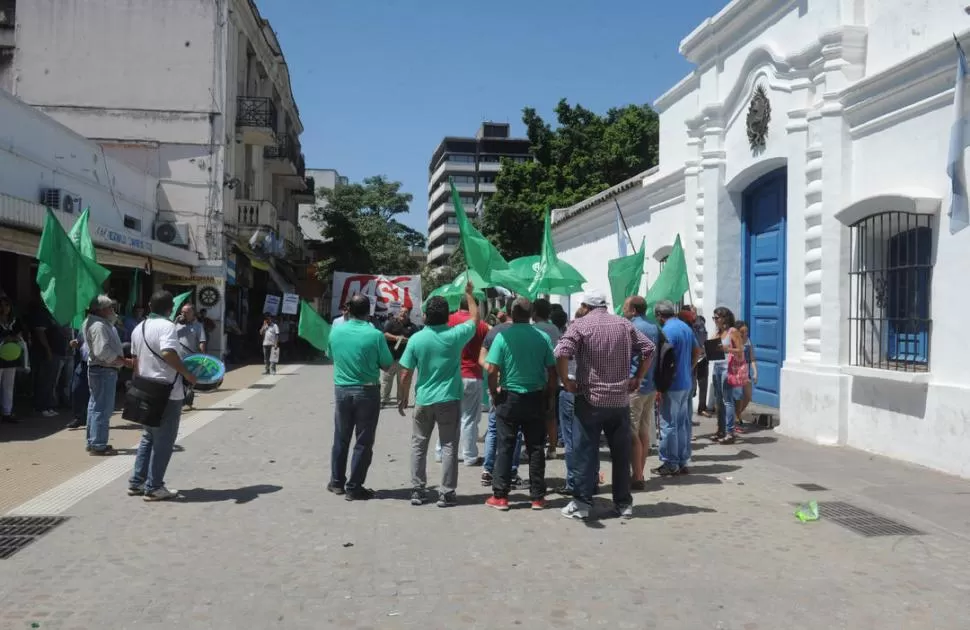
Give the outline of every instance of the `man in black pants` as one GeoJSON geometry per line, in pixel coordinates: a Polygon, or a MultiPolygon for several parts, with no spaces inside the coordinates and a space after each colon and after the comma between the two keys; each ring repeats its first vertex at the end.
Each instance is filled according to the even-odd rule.
{"type": "Polygon", "coordinates": [[[532,509],[539,510],[545,508],[545,460],[543,450],[546,424],[545,420],[552,407],[553,396],[558,384],[551,340],[547,334],[530,324],[532,305],[526,298],[520,297],[511,306],[513,325],[498,334],[492,343],[486,359],[489,391],[496,404],[496,460],[493,472],[493,495],[485,502],[488,506],[504,511],[509,509],[508,495],[511,484],[512,457],[518,431],[523,433],[529,458],[530,477],[529,481],[532,509]]]}

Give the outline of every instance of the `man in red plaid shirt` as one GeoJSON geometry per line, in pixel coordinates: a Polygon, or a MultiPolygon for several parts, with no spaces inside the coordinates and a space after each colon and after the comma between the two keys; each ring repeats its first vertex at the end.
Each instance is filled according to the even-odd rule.
{"type": "Polygon", "coordinates": [[[559,376],[566,390],[575,393],[575,417],[572,460],[576,470],[572,501],[561,510],[564,517],[586,519],[590,513],[597,474],[599,435],[605,433],[611,453],[613,501],[616,514],[622,518],[632,518],[630,413],[629,396],[638,389],[653,358],[656,346],[626,319],[608,312],[605,295],[597,291],[585,294],[582,304],[589,312],[572,324],[561,337],[555,349],[559,376]],[[631,378],[630,365],[634,355],[641,358],[637,373],[631,378]],[[576,358],[575,381],[569,377],[568,365],[571,358],[576,358]]]}

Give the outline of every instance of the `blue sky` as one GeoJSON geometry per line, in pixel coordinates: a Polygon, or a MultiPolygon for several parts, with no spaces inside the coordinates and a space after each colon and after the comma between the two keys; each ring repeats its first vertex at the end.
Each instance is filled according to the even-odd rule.
{"type": "Polygon", "coordinates": [[[435,147],[445,135],[472,135],[484,119],[511,122],[514,136],[524,134],[520,110],[532,105],[551,123],[552,109],[561,97],[598,112],[631,103],[651,103],[691,69],[677,51],[680,40],[726,4],[726,0],[687,0],[675,3],[655,0],[493,0],[489,2],[430,0],[256,0],[261,10],[278,34],[290,68],[292,84],[305,130],[301,139],[309,168],[335,168],[355,181],[377,173],[402,182],[404,190],[415,195],[406,224],[426,231],[428,162],[435,147]]]}

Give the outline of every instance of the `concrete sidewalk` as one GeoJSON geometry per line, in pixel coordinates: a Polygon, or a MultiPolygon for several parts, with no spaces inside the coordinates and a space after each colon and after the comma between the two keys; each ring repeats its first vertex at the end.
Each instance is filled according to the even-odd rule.
{"type": "MultiPolygon", "coordinates": [[[[263,378],[247,399],[183,439],[168,473],[170,488],[181,488],[181,500],[157,505],[126,496],[123,474],[80,502],[62,504],[67,521],[0,564],[0,628],[134,628],[179,629],[464,628],[629,628],[754,630],[797,629],[966,629],[970,615],[967,532],[956,526],[970,515],[970,483],[856,452],[809,446],[762,431],[731,447],[698,439],[692,475],[649,482],[647,490],[636,494],[634,520],[607,519],[609,486],[596,502],[602,518],[585,523],[563,519],[556,511],[566,500],[552,494],[550,510],[531,512],[526,491],[513,493],[514,509],[502,514],[482,505],[490,491],[479,484],[480,468],[460,468],[458,507],[409,506],[410,421],[391,409],[383,410],[368,485],[379,491],[377,500],[350,503],[326,492],[332,434],[332,368],[306,365],[293,375],[263,378]],[[814,498],[823,502],[821,521],[802,524],[793,517],[795,504],[814,498]],[[909,535],[871,536],[878,527],[904,533],[909,535]],[[827,489],[802,488],[796,484],[816,484],[827,489]]],[[[548,465],[550,487],[563,477],[561,459],[548,465]]],[[[436,483],[441,469],[429,458],[429,483],[436,483]]]]}
{"type": "MultiPolygon", "coordinates": [[[[63,428],[71,418],[66,413],[54,418],[24,417],[18,425],[2,425],[0,431],[0,515],[100,463],[103,459],[90,456],[85,450],[85,429],[69,430],[63,428]]],[[[262,375],[262,365],[252,365],[238,368],[227,373],[221,389],[210,392],[197,392],[195,403],[197,410],[214,405],[236,391],[247,387],[262,375]]],[[[120,408],[111,418],[110,443],[117,449],[124,451],[136,447],[140,439],[140,426],[121,419],[120,406],[123,402],[120,393],[116,402],[120,408]]]]}

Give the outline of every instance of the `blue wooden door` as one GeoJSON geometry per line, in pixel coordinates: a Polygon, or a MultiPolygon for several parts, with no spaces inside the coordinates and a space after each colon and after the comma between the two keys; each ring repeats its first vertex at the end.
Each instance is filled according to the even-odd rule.
{"type": "Polygon", "coordinates": [[[749,324],[750,336],[758,366],[759,381],[753,386],[752,400],[756,403],[775,408],[780,407],[780,371],[785,354],[786,232],[786,171],[782,169],[765,176],[750,186],[743,194],[745,283],[744,315],[749,324]]]}

